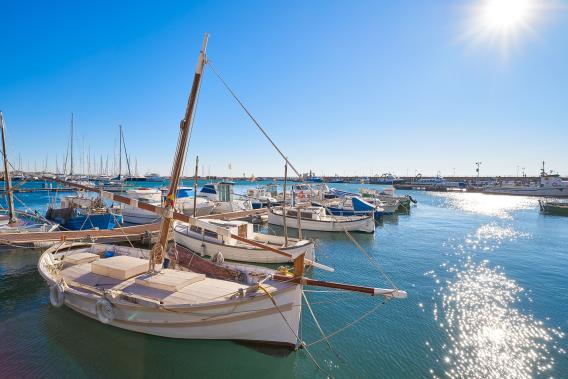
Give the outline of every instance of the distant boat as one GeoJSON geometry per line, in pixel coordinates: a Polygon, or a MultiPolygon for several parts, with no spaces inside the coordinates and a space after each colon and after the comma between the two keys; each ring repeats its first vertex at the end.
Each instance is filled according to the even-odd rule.
{"type": "Polygon", "coordinates": [[[415,185],[421,185],[426,187],[443,188],[458,188],[463,189],[467,188],[467,183],[463,181],[453,181],[447,180],[441,176],[437,176],[433,178],[419,178],[412,183],[415,185]]]}
{"type": "Polygon", "coordinates": [[[411,203],[418,203],[410,195],[400,196],[395,196],[395,187],[387,187],[380,191],[375,189],[363,188],[360,189],[360,192],[364,199],[372,198],[373,199],[378,199],[384,203],[389,204],[393,203],[394,201],[398,201],[398,211],[407,212],[410,210],[411,203]]]}
{"type": "Polygon", "coordinates": [[[261,208],[280,204],[277,198],[278,195],[277,186],[276,184],[270,184],[265,186],[259,187],[252,189],[248,189],[246,194],[251,203],[253,209],[259,209],[261,208]]]}
{"type": "Polygon", "coordinates": [[[324,206],[327,211],[333,215],[340,216],[368,216],[372,212],[376,220],[379,220],[385,213],[384,209],[378,206],[367,203],[365,207],[355,207],[356,199],[358,197],[344,197],[336,199],[324,201],[326,203],[320,204],[313,202],[312,205],[319,206],[324,206]]]}
{"type": "Polygon", "coordinates": [[[377,176],[369,178],[369,183],[372,184],[391,185],[400,183],[404,182],[404,179],[402,179],[390,173],[386,173],[379,176],[377,176]]]}
{"type": "Polygon", "coordinates": [[[66,196],[61,199],[59,208],[51,204],[46,213],[46,219],[59,223],[64,229],[71,230],[80,230],[97,229],[101,230],[112,229],[122,223],[122,215],[117,213],[113,210],[109,209],[105,206],[100,198],[93,199],[80,195],[75,196],[66,196]]]}
{"type": "Polygon", "coordinates": [[[145,176],[146,181],[151,182],[163,182],[164,180],[165,179],[158,174],[154,173],[151,173],[146,175],[145,176]]]}
{"type": "Polygon", "coordinates": [[[564,202],[554,202],[539,200],[539,204],[541,212],[545,214],[565,216],[568,216],[568,203],[564,202]]]}
{"type": "Polygon", "coordinates": [[[224,181],[222,182],[205,184],[198,193],[198,196],[206,198],[215,203],[212,213],[215,214],[248,210],[253,210],[250,200],[245,197],[242,199],[234,199],[235,195],[233,191],[233,182],[224,181]]]}
{"type": "Polygon", "coordinates": [[[220,253],[223,258],[235,261],[270,264],[268,263],[285,263],[289,262],[304,253],[306,259],[314,260],[314,242],[309,240],[301,240],[293,238],[288,238],[288,246],[285,246],[285,238],[281,236],[270,235],[259,233],[253,231],[253,224],[243,221],[226,221],[210,219],[200,219],[204,222],[217,227],[218,233],[181,223],[177,223],[175,227],[176,237],[176,242],[203,256],[209,256],[214,258],[220,253]],[[281,250],[290,254],[290,258],[262,248],[243,243],[231,237],[231,233],[281,250]]]}
{"type": "Polygon", "coordinates": [[[335,232],[354,231],[369,233],[374,233],[375,229],[375,221],[373,215],[359,216],[341,216],[327,215],[325,207],[313,206],[297,208],[286,208],[285,218],[283,215],[284,212],[282,207],[273,207],[268,210],[268,223],[275,225],[284,226],[284,217],[288,228],[298,228],[299,223],[302,230],[335,232]],[[300,217],[298,217],[298,208],[300,213],[300,217]]]}
{"type": "Polygon", "coordinates": [[[483,192],[489,194],[498,194],[507,195],[526,196],[552,197],[563,198],[568,197],[568,181],[565,181],[557,175],[552,175],[542,173],[540,179],[539,185],[498,185],[485,187],[483,192]]]}

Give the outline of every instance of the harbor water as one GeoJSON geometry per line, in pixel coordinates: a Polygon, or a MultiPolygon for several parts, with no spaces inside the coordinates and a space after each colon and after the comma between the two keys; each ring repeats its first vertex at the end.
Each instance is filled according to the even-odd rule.
{"type": "MultiPolygon", "coordinates": [[[[40,250],[8,250],[0,252],[0,378],[77,377],[159,377],[248,378],[255,377],[286,378],[338,377],[345,378],[568,378],[567,340],[564,333],[568,330],[568,218],[539,214],[537,199],[467,193],[429,193],[408,191],[419,203],[407,214],[385,217],[374,235],[351,234],[370,257],[355,246],[345,234],[304,232],[304,236],[316,239],[317,260],[335,268],[335,272],[308,271],[312,278],[382,287],[396,286],[408,292],[408,298],[385,301],[381,298],[306,287],[306,297],[327,339],[323,338],[307,306],[303,307],[301,336],[308,349],[291,352],[233,342],[177,340],[138,334],[107,326],[65,308],[54,308],[49,303],[48,289],[35,268],[40,250]]],[[[17,205],[45,211],[49,193],[20,193],[17,205]]],[[[359,184],[333,184],[338,189],[358,191],[359,184]]],[[[259,183],[238,183],[235,190],[241,192],[259,183]]],[[[262,226],[268,232],[279,232],[275,227],[262,226]]]]}

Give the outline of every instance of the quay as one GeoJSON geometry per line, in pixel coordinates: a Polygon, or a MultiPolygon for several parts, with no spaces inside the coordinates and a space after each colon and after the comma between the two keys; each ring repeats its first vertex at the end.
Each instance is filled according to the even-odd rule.
{"type": "Polygon", "coordinates": [[[57,242],[69,241],[76,242],[97,242],[101,243],[122,242],[139,242],[145,244],[150,244],[158,234],[159,230],[159,223],[140,225],[117,228],[110,230],[93,230],[71,231],[38,232],[18,233],[4,233],[0,234],[0,246],[7,247],[45,247],[57,242]]]}

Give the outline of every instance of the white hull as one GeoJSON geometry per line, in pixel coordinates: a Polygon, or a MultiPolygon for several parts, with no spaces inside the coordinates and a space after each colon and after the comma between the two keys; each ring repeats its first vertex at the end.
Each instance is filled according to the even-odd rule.
{"type": "MultiPolygon", "coordinates": [[[[232,340],[261,342],[288,345],[295,348],[297,339],[287,326],[278,310],[267,296],[261,300],[255,301],[243,301],[221,306],[199,306],[171,309],[167,311],[117,302],[112,301],[116,316],[110,325],[126,330],[164,337],[183,339],[232,340]]],[[[301,294],[301,286],[297,285],[287,292],[279,295],[275,299],[282,313],[291,325],[299,326],[301,294]]],[[[100,296],[96,295],[89,295],[70,289],[65,295],[65,305],[74,310],[97,321],[96,303],[100,296]]]]}
{"type": "MultiPolygon", "coordinates": [[[[175,238],[176,242],[203,256],[208,256],[212,257],[221,252],[224,258],[229,260],[254,263],[264,263],[268,264],[275,263],[286,263],[291,261],[291,258],[265,250],[259,248],[229,245],[221,243],[219,240],[206,236],[202,239],[201,234],[191,231],[187,231],[187,226],[181,226],[181,229],[176,226],[176,233],[175,238]]],[[[273,246],[292,255],[293,259],[305,252],[305,259],[314,260],[314,243],[311,241],[307,243],[302,243],[297,246],[285,248],[281,246],[273,246]]]]}
{"type": "MultiPolygon", "coordinates": [[[[356,231],[369,233],[373,233],[375,230],[375,224],[374,217],[370,216],[365,218],[353,217],[345,217],[349,220],[334,221],[332,220],[326,221],[301,219],[301,228],[304,230],[319,231],[333,232],[356,231]]],[[[274,213],[272,209],[269,209],[268,214],[268,223],[273,225],[284,226],[282,215],[274,213]]],[[[297,228],[298,221],[296,217],[290,217],[286,216],[286,226],[289,228],[297,228]]]]}
{"type": "Polygon", "coordinates": [[[549,197],[568,197],[568,187],[549,187],[545,188],[537,187],[492,187],[484,189],[484,193],[491,194],[511,195],[520,196],[526,196],[549,197]]]}
{"type": "Polygon", "coordinates": [[[153,212],[151,212],[137,208],[133,208],[129,206],[125,206],[122,210],[123,222],[130,224],[147,224],[156,222],[161,218],[153,212]]]}
{"type": "MultiPolygon", "coordinates": [[[[186,201],[182,202],[176,201],[176,211],[183,213],[189,216],[193,216],[193,210],[194,208],[193,203],[193,199],[189,200],[191,201],[186,201]]],[[[213,203],[209,202],[200,204],[198,201],[197,205],[196,214],[197,217],[202,216],[210,215],[212,212],[215,206],[213,203]]]]}
{"type": "Polygon", "coordinates": [[[252,205],[246,202],[237,200],[234,200],[230,202],[216,202],[214,207],[211,214],[219,214],[239,211],[252,210],[252,205]]]}
{"type": "MultiPolygon", "coordinates": [[[[76,311],[90,318],[102,320],[95,304],[105,298],[110,302],[113,317],[108,324],[113,326],[132,331],[170,338],[238,340],[280,344],[295,348],[297,341],[301,310],[302,285],[267,280],[263,283],[270,296],[260,289],[244,297],[232,297],[236,289],[248,289],[248,285],[208,278],[188,286],[189,292],[172,292],[151,289],[134,284],[134,279],[119,281],[91,273],[91,263],[84,263],[71,266],[58,271],[62,254],[73,255],[74,249],[62,248],[63,253],[57,253],[54,247],[43,253],[38,263],[38,270],[51,288],[64,279],[63,304],[76,311]],[[223,296],[217,296],[214,291],[223,292],[223,296]],[[101,292],[107,290],[106,296],[101,292]],[[126,292],[120,289],[127,288],[126,292]]],[[[107,245],[93,245],[88,248],[78,249],[101,253],[108,250],[129,251],[133,254],[149,255],[145,250],[107,245]]]]}

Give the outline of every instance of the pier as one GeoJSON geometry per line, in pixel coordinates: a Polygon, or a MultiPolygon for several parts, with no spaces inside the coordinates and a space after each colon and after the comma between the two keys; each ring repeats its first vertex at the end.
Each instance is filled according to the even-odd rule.
{"type": "Polygon", "coordinates": [[[50,245],[56,242],[70,241],[77,242],[97,242],[101,243],[122,242],[138,242],[147,244],[151,243],[153,239],[159,233],[159,223],[140,225],[117,228],[110,230],[93,230],[71,231],[40,232],[18,233],[6,233],[0,234],[0,246],[27,247],[40,247],[50,245]]]}

